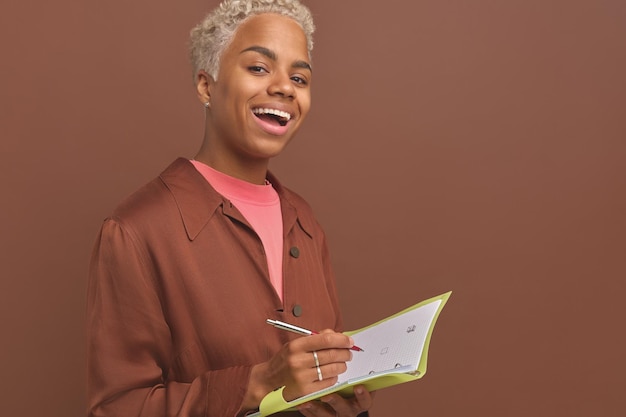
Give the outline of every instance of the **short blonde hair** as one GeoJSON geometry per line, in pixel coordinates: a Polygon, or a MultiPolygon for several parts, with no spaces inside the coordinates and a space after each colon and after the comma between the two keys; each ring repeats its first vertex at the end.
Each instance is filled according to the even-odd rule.
{"type": "Polygon", "coordinates": [[[313,47],[312,35],[315,29],[312,16],[310,10],[298,0],[224,0],[220,5],[206,16],[203,21],[192,29],[190,35],[190,56],[193,72],[194,81],[199,71],[204,70],[216,81],[218,75],[221,56],[230,43],[240,24],[250,17],[265,13],[273,13],[291,18],[301,26],[307,39],[307,47],[310,60],[313,47]]]}

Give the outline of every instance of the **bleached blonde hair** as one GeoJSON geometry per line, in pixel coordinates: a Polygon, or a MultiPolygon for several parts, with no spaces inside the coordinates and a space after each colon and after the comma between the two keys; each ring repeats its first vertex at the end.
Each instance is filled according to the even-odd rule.
{"type": "Polygon", "coordinates": [[[237,29],[245,20],[253,16],[265,13],[273,13],[291,18],[301,26],[307,39],[307,47],[310,60],[313,47],[313,40],[312,36],[315,29],[312,16],[310,10],[298,0],[224,0],[220,5],[206,16],[203,21],[192,29],[190,35],[190,56],[193,72],[194,81],[199,71],[204,70],[215,80],[217,80],[221,56],[232,40],[237,29]]]}

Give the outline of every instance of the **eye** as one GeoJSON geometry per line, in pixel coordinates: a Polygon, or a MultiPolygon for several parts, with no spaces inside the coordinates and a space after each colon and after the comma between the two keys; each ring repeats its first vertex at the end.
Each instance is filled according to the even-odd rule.
{"type": "Polygon", "coordinates": [[[252,65],[254,66],[249,66],[248,69],[250,72],[255,73],[262,74],[260,73],[265,73],[269,72],[263,67],[258,65],[252,65]]]}
{"type": "Polygon", "coordinates": [[[291,79],[296,83],[304,86],[308,84],[308,80],[302,77],[298,76],[292,76],[291,79]]]}

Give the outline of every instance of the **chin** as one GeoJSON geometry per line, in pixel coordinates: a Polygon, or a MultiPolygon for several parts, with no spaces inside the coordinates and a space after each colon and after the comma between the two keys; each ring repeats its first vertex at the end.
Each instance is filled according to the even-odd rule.
{"type": "Polygon", "coordinates": [[[255,154],[259,157],[266,158],[271,158],[280,155],[292,140],[292,134],[287,137],[273,136],[269,138],[265,138],[260,141],[260,143],[257,142],[256,150],[255,154]]]}

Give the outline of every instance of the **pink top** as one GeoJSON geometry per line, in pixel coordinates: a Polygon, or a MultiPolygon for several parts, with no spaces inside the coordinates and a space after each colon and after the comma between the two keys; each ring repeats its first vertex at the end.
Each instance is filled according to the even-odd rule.
{"type": "Polygon", "coordinates": [[[268,265],[270,280],[281,300],[283,299],[283,279],[282,275],[283,247],[283,230],[282,217],[279,197],[275,189],[268,183],[264,185],[257,185],[232,177],[214,169],[207,165],[191,159],[191,162],[194,166],[219,194],[230,200],[250,224],[261,240],[265,250],[268,265]]]}

